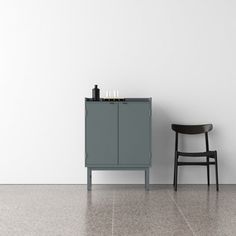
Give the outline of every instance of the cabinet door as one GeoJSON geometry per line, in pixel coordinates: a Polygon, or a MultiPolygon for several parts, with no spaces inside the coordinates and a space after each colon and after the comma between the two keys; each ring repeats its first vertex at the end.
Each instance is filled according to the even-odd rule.
{"type": "Polygon", "coordinates": [[[85,130],[86,128],[85,135],[86,135],[85,140],[86,144],[85,145],[86,164],[102,165],[117,164],[118,158],[118,104],[106,102],[86,102],[86,119],[85,130]]]}
{"type": "Polygon", "coordinates": [[[150,118],[151,120],[150,111],[150,104],[147,102],[129,102],[125,103],[120,103],[119,106],[119,164],[122,165],[124,164],[129,165],[150,165],[150,159],[151,155],[150,150],[151,145],[150,142],[150,131],[151,127],[150,118]]]}

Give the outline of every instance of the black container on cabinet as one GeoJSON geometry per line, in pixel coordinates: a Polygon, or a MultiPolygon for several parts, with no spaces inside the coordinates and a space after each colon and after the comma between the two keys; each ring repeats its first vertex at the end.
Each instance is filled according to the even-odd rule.
{"type": "Polygon", "coordinates": [[[93,101],[99,101],[100,99],[100,90],[96,84],[95,86],[92,90],[92,97],[93,101]]]}

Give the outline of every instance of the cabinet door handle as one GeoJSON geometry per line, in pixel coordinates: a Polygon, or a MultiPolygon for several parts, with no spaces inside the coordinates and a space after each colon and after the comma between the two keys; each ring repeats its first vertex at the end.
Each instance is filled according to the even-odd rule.
{"type": "Polygon", "coordinates": [[[127,102],[123,102],[122,104],[129,104],[127,102]]]}
{"type": "Polygon", "coordinates": [[[114,102],[110,102],[110,104],[114,104],[114,102]]]}

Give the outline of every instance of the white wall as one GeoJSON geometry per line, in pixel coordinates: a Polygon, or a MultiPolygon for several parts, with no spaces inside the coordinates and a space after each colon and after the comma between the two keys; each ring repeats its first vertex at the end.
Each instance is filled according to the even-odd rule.
{"type": "MultiPolygon", "coordinates": [[[[101,87],[103,96],[106,89],[118,89],[121,95],[127,97],[153,97],[153,166],[151,170],[151,183],[172,183],[173,164],[174,133],[170,130],[170,123],[214,123],[215,129],[211,135],[211,146],[218,149],[220,183],[236,183],[236,129],[234,125],[236,120],[236,108],[235,104],[236,94],[236,2],[228,0],[191,1],[159,0],[121,0],[117,1],[105,0],[46,0],[42,1],[20,0],[0,0],[0,183],[86,183],[86,169],[84,165],[84,96],[91,96],[91,89],[95,83],[101,87]]],[[[99,172],[94,174],[94,183],[143,183],[143,172],[99,172]]],[[[206,183],[206,169],[202,167],[185,167],[180,170],[180,183],[206,183]]],[[[188,149],[203,148],[198,137],[196,141],[183,142],[182,145],[188,149]]],[[[211,177],[214,181],[214,170],[211,177]]]]}

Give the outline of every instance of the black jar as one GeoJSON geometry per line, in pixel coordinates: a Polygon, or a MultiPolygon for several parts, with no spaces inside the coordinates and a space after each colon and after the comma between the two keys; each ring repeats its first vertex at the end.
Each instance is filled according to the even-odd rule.
{"type": "Polygon", "coordinates": [[[99,101],[100,99],[100,90],[96,84],[95,86],[92,90],[92,97],[93,101],[99,101]]]}

